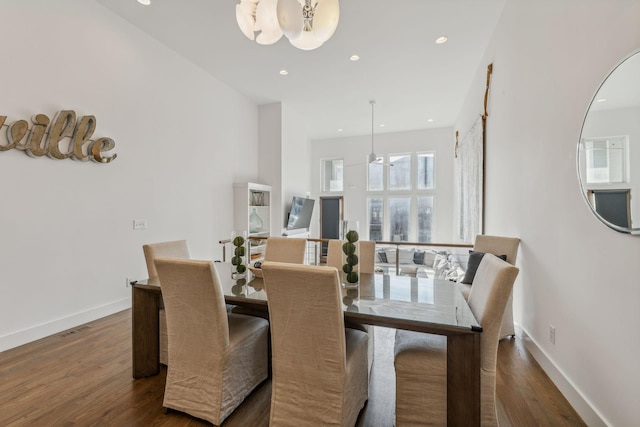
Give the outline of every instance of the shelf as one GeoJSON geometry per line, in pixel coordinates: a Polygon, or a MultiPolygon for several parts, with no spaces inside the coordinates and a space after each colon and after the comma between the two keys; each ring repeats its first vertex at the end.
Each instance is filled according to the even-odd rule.
{"type": "MultiPolygon", "coordinates": [[[[271,233],[270,227],[271,215],[270,197],[271,191],[271,187],[267,185],[248,182],[233,184],[234,190],[234,230],[246,230],[249,237],[269,237],[271,233]],[[257,232],[251,232],[251,216],[254,212],[260,219],[262,226],[257,232]]],[[[250,249],[253,253],[254,248],[250,249]]]]}

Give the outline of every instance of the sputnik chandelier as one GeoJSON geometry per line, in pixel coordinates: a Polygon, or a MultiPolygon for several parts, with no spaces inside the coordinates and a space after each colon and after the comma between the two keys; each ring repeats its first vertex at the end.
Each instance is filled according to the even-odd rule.
{"type": "Polygon", "coordinates": [[[241,30],[246,37],[263,45],[269,45],[277,42],[284,34],[293,46],[303,50],[310,50],[318,48],[333,35],[337,27],[339,19],[339,5],[338,0],[241,0],[240,4],[236,5],[236,19],[241,30]]]}

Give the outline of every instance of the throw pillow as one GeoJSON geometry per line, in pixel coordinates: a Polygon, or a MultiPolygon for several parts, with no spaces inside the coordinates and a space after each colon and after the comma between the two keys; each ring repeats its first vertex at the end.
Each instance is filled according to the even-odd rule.
{"type": "Polygon", "coordinates": [[[435,269],[437,269],[442,263],[447,261],[447,257],[446,253],[436,253],[436,254],[433,261],[432,267],[435,269]]]}
{"type": "Polygon", "coordinates": [[[423,251],[415,251],[413,257],[413,263],[416,264],[420,265],[424,264],[425,252],[423,251]]]}
{"type": "Polygon", "coordinates": [[[413,263],[414,249],[401,249],[398,251],[399,263],[402,264],[409,264],[413,263]]]}
{"type": "Polygon", "coordinates": [[[426,250],[424,253],[423,265],[425,265],[429,267],[433,267],[434,266],[434,262],[437,254],[436,251],[432,250],[426,250]]]}
{"type": "Polygon", "coordinates": [[[380,260],[381,263],[388,263],[387,257],[385,252],[384,251],[380,251],[379,253],[378,251],[378,256],[380,260]]]}
{"type": "Polygon", "coordinates": [[[448,268],[444,275],[446,279],[452,281],[456,282],[464,277],[465,272],[460,265],[458,259],[453,255],[449,255],[448,260],[448,268]]]}
{"type": "Polygon", "coordinates": [[[433,266],[434,272],[434,278],[441,279],[446,278],[447,271],[449,267],[448,257],[444,255],[438,254],[433,266]]]}
{"type": "MultiPolygon", "coordinates": [[[[467,268],[464,277],[461,281],[461,283],[468,284],[472,284],[478,268],[483,257],[485,253],[470,250],[467,268]]],[[[499,258],[506,261],[506,255],[495,255],[499,258]]]]}
{"type": "Polygon", "coordinates": [[[396,264],[396,249],[386,249],[385,251],[388,263],[396,264]]]}

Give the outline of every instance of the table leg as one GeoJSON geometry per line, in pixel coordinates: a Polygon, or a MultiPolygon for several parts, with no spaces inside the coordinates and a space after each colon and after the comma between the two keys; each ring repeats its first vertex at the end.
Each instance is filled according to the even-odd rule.
{"type": "Polygon", "coordinates": [[[132,346],[133,378],[140,378],[158,374],[160,369],[159,354],[159,319],[160,297],[159,293],[146,290],[140,286],[134,286],[132,288],[132,346]]]}
{"type": "Polygon", "coordinates": [[[447,336],[447,422],[448,426],[480,426],[480,333],[447,336]]]}

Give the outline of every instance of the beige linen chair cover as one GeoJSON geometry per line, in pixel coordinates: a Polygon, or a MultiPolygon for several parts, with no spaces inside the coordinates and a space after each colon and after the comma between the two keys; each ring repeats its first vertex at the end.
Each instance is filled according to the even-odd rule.
{"type": "MultiPolygon", "coordinates": [[[[401,330],[397,330],[394,350],[395,356],[396,390],[396,427],[417,426],[443,426],[447,424],[446,402],[447,396],[446,373],[446,337],[401,330]]],[[[488,253],[484,256],[477,271],[468,301],[470,307],[476,319],[483,327],[480,349],[481,355],[481,426],[498,426],[495,401],[496,365],[500,326],[506,304],[519,270],[515,267],[488,253]]]]}
{"type": "MultiPolygon", "coordinates": [[[[359,271],[363,273],[374,274],[375,270],[375,241],[359,241],[359,262],[357,266],[359,271]]],[[[342,245],[344,241],[335,239],[331,239],[328,243],[327,254],[327,266],[335,267],[338,271],[342,271],[343,262],[342,255],[342,245]]],[[[369,373],[371,370],[375,353],[374,326],[368,325],[352,325],[350,324],[346,326],[366,331],[369,335],[368,350],[368,361],[369,373]]]]}
{"type": "Polygon", "coordinates": [[[262,266],[269,306],[272,342],[272,391],[270,415],[270,426],[276,427],[323,426],[354,426],[360,412],[368,398],[367,346],[368,336],[363,331],[345,328],[341,297],[341,287],[336,270],[328,267],[266,262],[262,266]]]}
{"type": "MultiPolygon", "coordinates": [[[[473,250],[475,251],[494,254],[495,256],[506,255],[506,261],[510,264],[515,266],[520,240],[519,238],[485,235],[477,235],[474,244],[473,250]]],[[[512,293],[505,308],[505,313],[502,322],[500,338],[515,336],[515,329],[513,320],[512,293]]],[[[465,284],[459,283],[459,286],[464,296],[468,299],[472,286],[471,284],[465,284]]]]}
{"type": "MultiPolygon", "coordinates": [[[[180,259],[190,259],[190,254],[186,240],[171,241],[148,244],[143,245],[143,249],[148,273],[148,278],[149,282],[155,282],[159,283],[156,268],[154,262],[155,258],[162,257],[180,259]]],[[[159,359],[161,364],[167,365],[168,361],[167,338],[166,311],[162,307],[159,311],[159,327],[160,331],[159,342],[160,352],[159,359]]]]}
{"type": "Polygon", "coordinates": [[[156,258],[155,263],[162,285],[168,328],[169,360],[163,406],[183,412],[218,425],[239,406],[255,387],[268,377],[268,322],[263,318],[227,313],[223,292],[218,275],[211,262],[207,261],[156,258]]]}
{"type": "Polygon", "coordinates": [[[307,240],[300,238],[274,237],[269,237],[267,240],[267,244],[265,250],[264,261],[272,261],[290,263],[303,264],[305,259],[305,255],[307,240]]]}

